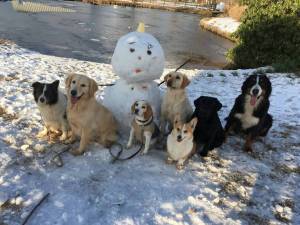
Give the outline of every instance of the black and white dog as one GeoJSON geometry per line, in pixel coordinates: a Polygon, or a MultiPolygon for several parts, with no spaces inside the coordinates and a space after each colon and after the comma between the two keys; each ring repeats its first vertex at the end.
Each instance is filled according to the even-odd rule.
{"type": "Polygon", "coordinates": [[[217,112],[221,109],[222,105],[217,98],[205,96],[202,96],[194,101],[195,109],[192,118],[196,117],[199,120],[194,131],[194,140],[197,144],[197,149],[200,143],[204,145],[201,151],[197,150],[201,156],[207,156],[208,152],[216,148],[221,146],[225,138],[225,134],[220,120],[217,112]]]}
{"type": "Polygon", "coordinates": [[[225,129],[226,134],[233,130],[236,133],[242,133],[246,134],[246,141],[244,147],[244,151],[252,151],[252,143],[256,137],[262,136],[266,136],[268,132],[272,125],[273,120],[271,115],[268,112],[270,104],[269,99],[272,89],[271,82],[265,74],[256,74],[248,77],[244,82],[241,89],[242,93],[236,98],[235,103],[227,119],[227,123],[225,129]]]}
{"type": "Polygon", "coordinates": [[[45,126],[43,130],[36,136],[40,138],[47,135],[51,131],[56,133],[60,131],[62,132],[60,139],[62,141],[67,139],[69,127],[66,115],[67,99],[65,95],[59,90],[59,80],[57,80],[52,83],[46,83],[34,82],[32,85],[34,98],[37,105],[41,114],[41,116],[45,126]]]}

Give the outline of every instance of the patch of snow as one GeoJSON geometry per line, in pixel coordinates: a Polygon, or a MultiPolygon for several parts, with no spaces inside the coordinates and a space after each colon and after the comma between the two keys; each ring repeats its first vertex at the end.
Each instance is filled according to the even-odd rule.
{"type": "MultiPolygon", "coordinates": [[[[5,113],[13,116],[0,115],[0,185],[1,201],[12,200],[0,212],[1,223],[12,225],[20,224],[45,193],[51,193],[47,199],[31,217],[30,224],[34,225],[47,224],[164,224],[268,224],[281,224],[285,223],[300,224],[300,191],[299,187],[300,149],[299,139],[300,129],[300,79],[292,74],[268,73],[273,85],[270,113],[274,116],[274,124],[268,136],[254,143],[255,154],[251,155],[242,151],[243,139],[239,137],[229,137],[228,141],[217,150],[211,152],[209,157],[203,159],[196,156],[191,159],[183,171],[177,171],[174,166],[165,164],[166,152],[161,150],[150,150],[148,155],[136,157],[128,161],[112,163],[108,150],[97,144],[92,144],[87,152],[83,156],[75,157],[67,153],[61,155],[64,162],[63,167],[57,167],[50,161],[54,154],[63,150],[65,146],[58,143],[49,143],[45,140],[40,140],[34,137],[42,127],[40,115],[33,99],[31,85],[35,81],[48,82],[59,79],[63,88],[66,74],[70,72],[83,73],[93,78],[100,84],[113,83],[117,78],[113,73],[110,65],[44,55],[13,45],[0,45],[0,107],[5,109],[5,113]]],[[[245,78],[255,70],[222,71],[218,70],[181,70],[193,80],[187,88],[188,97],[192,101],[202,95],[216,96],[224,105],[219,114],[223,123],[240,91],[241,85],[245,78]]],[[[97,93],[97,99],[101,101],[103,90],[102,86],[97,93]]],[[[165,92],[165,86],[161,86],[161,91],[165,92]]],[[[122,138],[121,143],[128,141],[122,138]]]]}

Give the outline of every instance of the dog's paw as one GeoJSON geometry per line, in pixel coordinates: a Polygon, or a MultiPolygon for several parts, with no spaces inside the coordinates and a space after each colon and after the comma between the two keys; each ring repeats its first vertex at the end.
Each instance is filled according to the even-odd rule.
{"type": "Polygon", "coordinates": [[[85,152],[78,149],[73,149],[69,151],[71,152],[70,153],[74,156],[78,156],[83,154],[85,152]]]}
{"type": "Polygon", "coordinates": [[[42,138],[46,136],[47,134],[47,132],[43,131],[39,132],[36,136],[38,138],[42,138]]]}
{"type": "Polygon", "coordinates": [[[143,150],[141,153],[141,155],[146,155],[148,152],[148,150],[143,150]]]}
{"type": "Polygon", "coordinates": [[[182,170],[184,167],[184,165],[180,163],[177,163],[176,166],[177,170],[182,170]]]}
{"type": "Polygon", "coordinates": [[[67,139],[67,135],[64,134],[58,139],[62,142],[66,142],[67,139]]]}
{"type": "Polygon", "coordinates": [[[172,159],[168,157],[165,161],[167,164],[172,164],[173,162],[173,160],[172,159]]]}
{"type": "Polygon", "coordinates": [[[126,149],[130,149],[132,146],[133,145],[128,143],[126,146],[126,149]]]}

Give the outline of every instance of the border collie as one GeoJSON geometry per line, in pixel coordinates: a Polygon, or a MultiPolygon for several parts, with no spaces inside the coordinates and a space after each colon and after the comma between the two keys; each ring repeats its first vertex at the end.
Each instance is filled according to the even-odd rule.
{"type": "Polygon", "coordinates": [[[272,89],[271,82],[265,74],[255,74],[249,76],[244,82],[241,89],[242,93],[236,98],[235,103],[227,119],[227,123],[225,127],[226,134],[233,130],[236,133],[242,133],[246,134],[246,141],[244,147],[244,151],[252,151],[252,143],[256,137],[262,136],[266,136],[268,132],[272,125],[273,120],[271,115],[268,112],[270,104],[269,99],[272,89]]]}
{"type": "Polygon", "coordinates": [[[57,80],[52,83],[46,83],[34,82],[32,85],[33,89],[33,93],[34,99],[36,103],[41,114],[42,119],[44,123],[44,129],[36,136],[39,138],[46,136],[50,131],[58,133],[59,131],[63,132],[60,138],[61,141],[67,140],[69,127],[66,115],[67,99],[65,95],[59,90],[59,80],[57,80]]]}
{"type": "Polygon", "coordinates": [[[205,96],[202,96],[194,101],[195,109],[192,118],[196,117],[199,122],[198,122],[194,131],[194,139],[198,145],[203,144],[203,149],[198,153],[202,156],[207,156],[208,152],[222,145],[224,141],[225,137],[225,133],[218,115],[218,111],[221,109],[222,105],[217,98],[205,96]]]}

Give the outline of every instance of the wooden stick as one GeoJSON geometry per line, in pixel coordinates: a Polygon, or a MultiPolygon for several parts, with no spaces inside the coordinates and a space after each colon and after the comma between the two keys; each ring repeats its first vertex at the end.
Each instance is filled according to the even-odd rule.
{"type": "Polygon", "coordinates": [[[25,225],[31,216],[34,212],[42,203],[50,194],[51,193],[47,193],[39,202],[30,212],[25,219],[22,224],[23,225],[25,225]]]}

